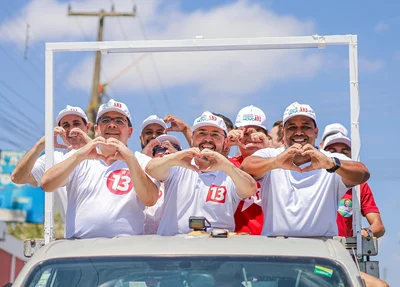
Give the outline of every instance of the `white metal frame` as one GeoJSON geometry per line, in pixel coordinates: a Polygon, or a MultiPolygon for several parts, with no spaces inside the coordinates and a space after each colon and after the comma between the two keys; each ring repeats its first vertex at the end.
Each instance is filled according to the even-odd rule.
{"type": "MultiPolygon", "coordinates": [[[[360,103],[358,83],[357,35],[338,35],[328,36],[312,35],[314,36],[280,37],[238,38],[214,39],[204,39],[200,38],[180,40],[157,40],[133,41],[76,42],[46,43],[45,84],[45,128],[46,144],[45,148],[46,158],[46,170],[52,166],[54,161],[53,152],[54,148],[53,135],[53,66],[53,52],[90,51],[100,51],[104,53],[137,53],[160,52],[187,52],[210,51],[255,50],[294,49],[323,48],[330,45],[349,45],[350,95],[351,121],[352,156],[354,160],[360,160],[360,142],[359,125],[360,103]]],[[[359,198],[360,190],[357,185],[353,194],[354,234],[357,238],[357,257],[361,258],[361,219],[359,198]]],[[[45,202],[45,244],[49,243],[54,238],[53,205],[53,193],[46,193],[45,202]]]]}

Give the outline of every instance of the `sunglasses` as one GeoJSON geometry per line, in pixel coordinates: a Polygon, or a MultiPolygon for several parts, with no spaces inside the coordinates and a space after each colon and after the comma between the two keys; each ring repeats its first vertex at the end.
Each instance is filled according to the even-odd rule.
{"type": "Polygon", "coordinates": [[[121,126],[125,125],[128,121],[125,119],[121,117],[111,118],[113,117],[103,116],[105,117],[101,117],[98,122],[101,124],[108,124],[114,121],[116,125],[121,126]]]}
{"type": "MultiPolygon", "coordinates": [[[[155,156],[155,154],[161,153],[165,153],[168,149],[166,147],[162,147],[157,145],[153,149],[153,156],[155,156]]],[[[175,144],[172,144],[175,149],[177,149],[177,151],[181,151],[181,147],[175,144]]]]}

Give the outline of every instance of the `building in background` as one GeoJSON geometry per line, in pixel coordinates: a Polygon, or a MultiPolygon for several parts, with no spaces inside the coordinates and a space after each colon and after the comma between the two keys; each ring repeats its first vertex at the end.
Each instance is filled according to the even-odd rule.
{"type": "Polygon", "coordinates": [[[12,283],[19,273],[23,267],[27,259],[23,254],[23,242],[12,236],[7,233],[7,227],[5,223],[0,221],[0,286],[4,286],[6,284],[10,282],[12,283]]]}
{"type": "Polygon", "coordinates": [[[27,184],[21,185],[14,184],[11,180],[11,174],[19,160],[25,155],[25,151],[0,150],[0,221],[11,222],[43,223],[44,207],[44,191],[40,188],[35,188],[28,185],[27,184]]]}

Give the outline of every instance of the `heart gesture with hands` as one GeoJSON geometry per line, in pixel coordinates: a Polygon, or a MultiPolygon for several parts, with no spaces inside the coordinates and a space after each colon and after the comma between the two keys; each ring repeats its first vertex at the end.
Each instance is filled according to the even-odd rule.
{"type": "Polygon", "coordinates": [[[112,160],[116,160],[127,161],[130,157],[134,156],[133,155],[130,149],[123,143],[117,139],[113,138],[109,138],[104,142],[103,142],[99,144],[107,147],[111,147],[115,148],[115,153],[107,156],[106,159],[107,161],[112,160]]]}
{"type": "Polygon", "coordinates": [[[314,170],[323,169],[329,169],[333,167],[333,164],[332,159],[321,152],[316,148],[310,144],[307,144],[303,146],[302,151],[302,156],[309,156],[311,159],[311,165],[306,167],[302,170],[302,172],[306,172],[314,170]]]}
{"type": "Polygon", "coordinates": [[[289,147],[283,152],[276,157],[276,168],[281,168],[287,170],[293,170],[297,171],[301,173],[302,171],[295,163],[294,165],[294,160],[296,156],[301,155],[302,151],[302,146],[299,144],[293,144],[293,145],[289,147]]]}
{"type": "Polygon", "coordinates": [[[227,141],[228,147],[236,146],[240,146],[241,145],[241,141],[243,137],[243,131],[238,129],[234,129],[228,132],[227,138],[228,142],[227,141]]]}
{"type": "Polygon", "coordinates": [[[106,143],[106,140],[102,137],[98,137],[92,140],[83,147],[76,152],[76,153],[78,157],[81,161],[88,159],[98,159],[106,161],[107,158],[103,155],[98,153],[97,146],[106,143]]]}
{"type": "Polygon", "coordinates": [[[161,145],[160,141],[153,139],[143,148],[142,153],[150,157],[153,157],[153,148],[158,145],[160,146],[161,145]]]}
{"type": "Polygon", "coordinates": [[[210,172],[208,171],[223,170],[226,165],[231,166],[229,165],[233,165],[226,159],[226,157],[219,153],[208,149],[203,149],[196,157],[199,162],[204,162],[202,163],[204,164],[200,165],[200,170],[210,172]]]}
{"type": "Polygon", "coordinates": [[[327,169],[332,168],[333,163],[331,159],[320,151],[310,144],[307,144],[303,146],[299,144],[294,144],[288,148],[282,153],[277,156],[276,159],[277,168],[280,168],[288,170],[294,170],[300,172],[308,172],[314,170],[323,169],[327,169]],[[294,163],[295,161],[295,157],[300,157],[304,159],[309,159],[303,163],[307,162],[311,159],[311,165],[308,166],[302,169],[294,163]]]}
{"type": "Polygon", "coordinates": [[[197,148],[191,148],[189,149],[183,150],[172,154],[172,155],[168,156],[168,159],[172,161],[174,165],[179,166],[190,169],[194,171],[199,172],[200,170],[196,166],[192,164],[192,159],[200,156],[200,150],[197,148]]]}
{"type": "MultiPolygon", "coordinates": [[[[69,133],[69,137],[73,138],[74,137],[78,139],[80,143],[81,142],[88,143],[92,140],[88,135],[88,134],[84,132],[84,131],[79,128],[72,128],[69,133]]],[[[71,145],[67,148],[70,149],[74,147],[75,146],[71,145]]],[[[77,148],[79,148],[78,146],[77,148]]]]}
{"type": "Polygon", "coordinates": [[[161,145],[161,147],[166,148],[169,152],[170,153],[174,153],[178,151],[170,141],[164,141],[161,145]]]}
{"type": "Polygon", "coordinates": [[[167,133],[171,131],[176,132],[184,132],[185,130],[185,129],[189,128],[187,124],[181,119],[175,116],[171,115],[165,115],[164,120],[165,123],[170,123],[171,125],[171,127],[170,127],[165,130],[166,132],[167,133]]]}
{"type": "Polygon", "coordinates": [[[67,137],[66,133],[63,127],[58,126],[54,128],[54,148],[58,148],[65,149],[69,148],[70,144],[67,138],[67,137]],[[62,144],[58,142],[58,136],[59,134],[65,144],[62,144]]]}
{"type": "Polygon", "coordinates": [[[271,146],[271,142],[270,138],[268,138],[266,134],[262,132],[258,132],[253,128],[245,128],[243,131],[243,136],[241,140],[242,141],[244,141],[245,137],[249,137],[250,143],[244,144],[243,144],[245,148],[255,148],[260,149],[267,148],[271,146]]]}

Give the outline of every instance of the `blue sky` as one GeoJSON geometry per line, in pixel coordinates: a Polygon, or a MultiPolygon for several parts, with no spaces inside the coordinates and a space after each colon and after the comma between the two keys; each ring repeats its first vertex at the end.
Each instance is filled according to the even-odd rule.
{"type": "MultiPolygon", "coordinates": [[[[360,129],[362,145],[361,158],[371,171],[370,183],[387,229],[386,235],[380,240],[380,268],[387,267],[387,280],[392,283],[400,281],[400,276],[396,270],[400,270],[400,226],[395,215],[400,205],[398,189],[400,178],[397,168],[400,156],[395,150],[400,137],[396,122],[400,104],[398,79],[400,64],[399,30],[400,26],[399,3],[392,0],[379,5],[373,1],[250,1],[223,1],[101,0],[71,1],[41,0],[4,1],[0,13],[0,57],[2,65],[0,72],[0,149],[29,149],[44,133],[44,43],[58,41],[95,41],[98,20],[93,17],[67,17],[67,6],[70,2],[74,11],[97,11],[102,8],[109,9],[113,1],[117,12],[131,11],[135,2],[139,16],[135,18],[105,19],[104,40],[174,39],[191,38],[201,35],[206,38],[354,34],[358,34],[359,78],[361,105],[360,129]],[[27,23],[29,26],[29,41],[26,49],[27,23]]],[[[156,113],[161,116],[171,112],[190,123],[205,110],[222,113],[234,120],[240,108],[252,104],[265,110],[269,127],[282,116],[285,107],[294,101],[310,104],[316,112],[320,129],[331,122],[340,122],[350,129],[348,57],[348,48],[343,46],[317,50],[231,52],[223,53],[218,52],[161,54],[147,56],[122,76],[109,84],[106,90],[109,97],[125,102],[133,115],[135,131],[128,145],[138,151],[140,123],[149,115],[156,113]]],[[[62,53],[55,56],[55,112],[69,104],[86,108],[89,100],[94,60],[93,53],[62,53]]],[[[107,83],[140,55],[108,55],[103,57],[101,83],[107,83]]]]}

